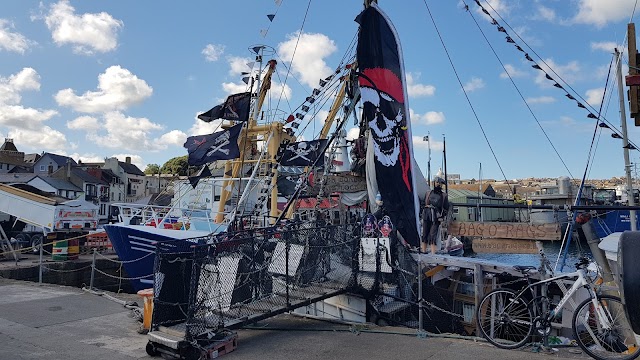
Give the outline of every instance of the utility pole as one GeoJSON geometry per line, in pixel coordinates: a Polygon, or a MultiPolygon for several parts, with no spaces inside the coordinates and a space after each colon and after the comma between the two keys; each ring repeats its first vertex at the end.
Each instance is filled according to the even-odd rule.
{"type": "MultiPolygon", "coordinates": [[[[625,106],[625,97],[623,85],[622,68],[622,55],[616,47],[615,53],[616,57],[616,65],[618,81],[619,104],[620,108],[621,127],[623,140],[623,149],[627,190],[628,206],[634,206],[635,204],[634,193],[632,183],[630,159],[629,158],[629,146],[627,130],[627,126],[625,106]]],[[[636,212],[635,210],[630,210],[630,215],[631,231],[637,231],[636,212]]]]}
{"type": "Polygon", "coordinates": [[[444,170],[445,188],[445,192],[449,193],[448,192],[448,187],[447,168],[446,148],[446,141],[444,133],[443,136],[443,148],[444,166],[444,170]]]}

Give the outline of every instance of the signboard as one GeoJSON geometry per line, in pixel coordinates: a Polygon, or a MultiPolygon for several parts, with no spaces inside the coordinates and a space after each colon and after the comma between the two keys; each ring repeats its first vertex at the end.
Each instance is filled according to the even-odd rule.
{"type": "MultiPolygon", "coordinates": [[[[336,192],[343,192],[347,193],[367,190],[366,178],[362,177],[359,177],[347,174],[336,174],[325,177],[325,181],[323,190],[325,194],[328,194],[336,192]]],[[[320,184],[315,181],[310,181],[310,192],[317,194],[320,188],[320,184]]]]}
{"type": "Polygon", "coordinates": [[[540,240],[560,240],[560,228],[559,224],[538,224],[522,223],[500,222],[461,222],[455,221],[448,225],[448,234],[456,236],[479,237],[486,239],[490,238],[515,239],[540,240]]]}
{"type": "Polygon", "coordinates": [[[475,253],[498,253],[521,254],[537,254],[538,252],[535,241],[531,240],[494,239],[474,239],[472,242],[472,248],[475,253]]]}

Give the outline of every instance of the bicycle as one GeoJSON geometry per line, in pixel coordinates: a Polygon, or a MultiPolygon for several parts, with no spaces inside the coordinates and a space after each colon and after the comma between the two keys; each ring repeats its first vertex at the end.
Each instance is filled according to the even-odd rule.
{"type": "Polygon", "coordinates": [[[499,288],[491,291],[484,296],[478,307],[476,315],[479,329],[486,340],[499,348],[510,349],[519,348],[526,344],[536,330],[538,334],[545,337],[550,334],[552,321],[559,316],[564,305],[582,286],[588,290],[589,298],[578,305],[572,319],[572,329],[575,340],[585,353],[597,360],[615,359],[628,360],[636,358],[640,353],[638,342],[627,321],[622,302],[619,297],[599,293],[595,283],[598,277],[589,275],[588,268],[590,261],[586,258],[580,258],[575,271],[534,282],[530,278],[530,272],[537,268],[533,266],[513,266],[516,270],[521,272],[529,284],[519,291],[515,291],[508,288],[499,288]],[[546,295],[536,296],[536,290],[547,286],[553,281],[577,278],[573,285],[552,309],[550,300],[546,295]]]}

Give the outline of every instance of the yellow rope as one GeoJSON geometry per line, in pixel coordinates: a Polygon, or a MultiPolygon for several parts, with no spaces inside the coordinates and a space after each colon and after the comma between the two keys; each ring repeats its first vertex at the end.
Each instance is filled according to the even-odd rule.
{"type": "MultiPolygon", "coordinates": [[[[51,241],[53,242],[45,243],[44,243],[39,246],[46,246],[51,245],[58,241],[65,241],[79,239],[85,237],[86,237],[91,234],[86,234],[66,239],[62,239],[51,241]]],[[[29,246],[31,247],[17,249],[12,252],[13,251],[0,252],[0,256],[8,254],[12,254],[14,252],[21,252],[31,250],[37,248],[37,246],[29,246]]]]}

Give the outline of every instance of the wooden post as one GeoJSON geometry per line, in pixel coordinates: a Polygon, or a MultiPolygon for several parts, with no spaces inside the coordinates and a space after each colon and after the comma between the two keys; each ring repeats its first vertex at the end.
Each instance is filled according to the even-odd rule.
{"type": "MultiPolygon", "coordinates": [[[[484,276],[482,266],[479,264],[474,264],[474,274],[475,296],[475,310],[474,315],[477,314],[477,311],[480,305],[480,303],[484,295],[484,276]]],[[[476,320],[476,334],[481,334],[481,331],[476,320]]]]}
{"type": "MultiPolygon", "coordinates": [[[[639,74],[637,67],[638,66],[637,59],[637,51],[636,42],[635,23],[629,23],[627,28],[628,46],[629,70],[629,75],[631,76],[639,74]]],[[[629,108],[630,116],[635,119],[635,126],[640,126],[640,118],[639,113],[640,109],[638,108],[639,100],[638,94],[639,86],[629,86],[628,91],[629,108]]]]}

